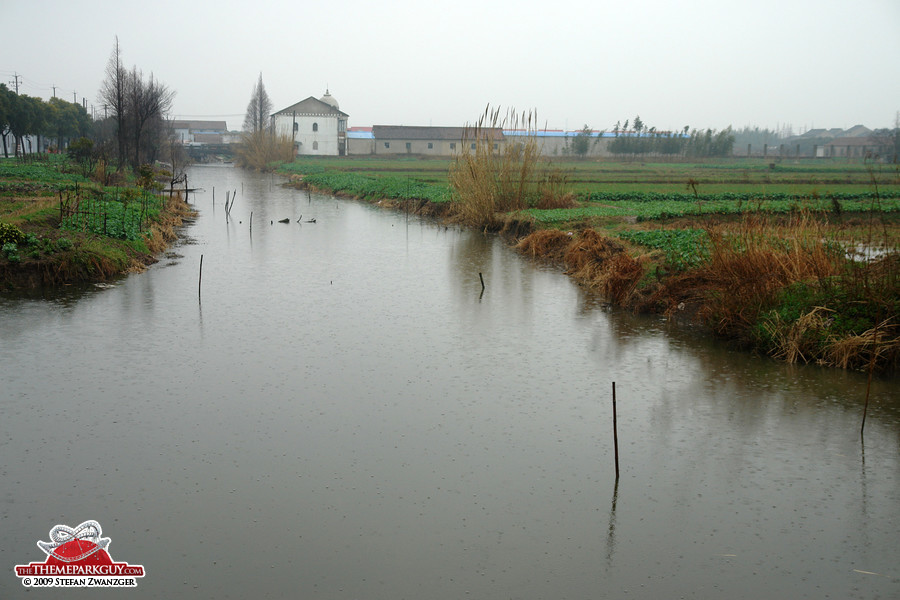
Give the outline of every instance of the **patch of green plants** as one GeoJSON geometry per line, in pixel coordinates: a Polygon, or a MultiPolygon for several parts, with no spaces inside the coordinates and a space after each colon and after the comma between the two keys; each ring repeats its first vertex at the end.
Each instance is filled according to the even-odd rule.
{"type": "Polygon", "coordinates": [[[651,248],[660,250],[664,253],[666,264],[675,269],[681,271],[698,266],[709,259],[709,241],[706,231],[702,229],[690,229],[662,230],[658,229],[646,231],[624,231],[617,234],[619,238],[651,248]]]}
{"type": "Polygon", "coordinates": [[[79,200],[77,209],[62,219],[60,227],[67,230],[88,232],[125,240],[134,241],[141,237],[146,221],[156,216],[162,208],[163,201],[161,197],[144,193],[134,188],[106,188],[101,192],[96,190],[86,191],[79,200]]]}
{"type": "MultiPolygon", "coordinates": [[[[754,327],[754,332],[757,338],[768,343],[774,343],[773,333],[777,331],[779,325],[793,324],[816,309],[824,310],[826,315],[823,328],[810,330],[817,338],[816,342],[823,345],[830,340],[848,336],[858,336],[871,329],[884,317],[884,307],[859,294],[857,289],[840,278],[831,278],[825,285],[814,282],[797,282],[785,288],[778,293],[770,309],[761,313],[758,321],[754,327]]],[[[894,311],[900,309],[900,299],[896,300],[894,311]]]]}
{"type": "Polygon", "coordinates": [[[23,242],[25,239],[25,235],[19,227],[8,223],[0,222],[0,245],[4,246],[9,243],[17,244],[23,242]]]}
{"type": "Polygon", "coordinates": [[[432,185],[412,179],[386,176],[378,177],[348,172],[327,171],[304,176],[304,181],[318,189],[326,190],[337,193],[342,193],[366,199],[417,199],[428,200],[432,202],[447,202],[450,198],[450,191],[446,186],[432,185]]]}
{"type": "Polygon", "coordinates": [[[294,174],[303,175],[309,175],[321,173],[324,173],[326,170],[325,166],[307,161],[295,161],[288,163],[283,163],[278,166],[278,172],[290,175],[294,174]]]}
{"type": "MultiPolygon", "coordinates": [[[[752,202],[724,198],[712,200],[688,201],[683,199],[651,200],[645,198],[638,200],[609,200],[603,205],[594,204],[575,208],[546,210],[528,209],[521,212],[546,225],[583,220],[594,217],[633,217],[639,222],[691,216],[711,215],[770,214],[789,214],[801,211],[824,213],[834,212],[831,199],[808,199],[803,202],[793,199],[771,200],[752,202]]],[[[900,199],[884,199],[876,203],[868,197],[842,200],[842,212],[877,213],[891,213],[900,211],[900,199]]]]}
{"type": "Polygon", "coordinates": [[[44,184],[66,182],[87,182],[88,179],[79,174],[67,171],[68,161],[63,157],[55,157],[51,160],[35,162],[24,164],[11,159],[0,160],[0,180],[22,180],[44,184]]]}
{"type": "Polygon", "coordinates": [[[21,259],[18,253],[18,244],[11,242],[7,242],[0,247],[0,252],[4,255],[9,262],[15,263],[20,262],[21,259]]]}

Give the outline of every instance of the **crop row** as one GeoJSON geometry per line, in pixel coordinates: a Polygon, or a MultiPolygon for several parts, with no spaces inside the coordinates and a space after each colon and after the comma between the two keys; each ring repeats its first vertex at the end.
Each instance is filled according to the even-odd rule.
{"type": "Polygon", "coordinates": [[[878,193],[873,191],[851,192],[829,192],[822,199],[808,194],[803,195],[775,192],[761,194],[757,192],[725,192],[710,194],[668,193],[636,191],[600,192],[592,192],[581,195],[581,200],[587,202],[618,202],[622,201],[639,202],[707,202],[729,201],[738,202],[760,202],[785,201],[802,202],[810,200],[814,201],[823,199],[829,203],[833,199],[839,201],[868,200],[900,197],[900,190],[889,190],[878,193]]]}
{"type": "MultiPolygon", "coordinates": [[[[732,215],[748,213],[786,214],[800,210],[807,210],[815,212],[835,212],[835,204],[829,199],[809,199],[802,202],[794,200],[779,200],[756,203],[728,200],[697,202],[667,201],[617,201],[611,205],[545,210],[529,209],[522,212],[531,216],[538,222],[546,224],[560,223],[581,220],[593,217],[635,217],[638,221],[653,220],[700,215],[732,215]]],[[[840,201],[840,210],[847,212],[900,212],[900,199],[881,199],[875,206],[872,200],[862,199],[840,201]]]]}
{"type": "Polygon", "coordinates": [[[20,164],[12,160],[1,160],[0,165],[0,180],[4,179],[23,180],[45,183],[72,182],[84,182],[88,180],[78,174],[65,172],[60,165],[52,162],[36,162],[32,164],[20,164]]]}
{"type": "Polygon", "coordinates": [[[105,193],[101,198],[90,199],[86,197],[81,199],[77,209],[63,218],[60,227],[68,230],[88,232],[131,241],[140,238],[145,223],[157,215],[162,207],[163,201],[161,197],[148,195],[141,201],[123,202],[105,193]]]}
{"type": "Polygon", "coordinates": [[[447,202],[450,198],[449,189],[445,186],[425,183],[410,178],[390,177],[375,177],[349,172],[332,172],[314,173],[304,177],[305,182],[317,188],[367,199],[393,198],[402,199],[420,199],[435,202],[447,202]]]}

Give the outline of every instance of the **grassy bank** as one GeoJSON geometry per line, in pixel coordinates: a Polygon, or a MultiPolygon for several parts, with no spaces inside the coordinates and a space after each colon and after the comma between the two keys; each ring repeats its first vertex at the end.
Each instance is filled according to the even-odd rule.
{"type": "Polygon", "coordinates": [[[128,272],[138,271],[155,262],[154,255],[164,249],[175,237],[175,228],[192,212],[180,196],[157,195],[140,186],[123,180],[118,186],[105,186],[93,181],[62,156],[43,156],[26,162],[9,159],[0,161],[0,290],[36,288],[83,282],[105,281],[128,272]]]}
{"type": "MultiPolygon", "coordinates": [[[[525,208],[492,215],[482,226],[506,234],[517,249],[537,260],[554,262],[583,285],[601,293],[613,303],[640,312],[662,313],[678,320],[703,324],[707,329],[745,347],[791,362],[809,362],[844,368],[896,371],[900,361],[900,171],[896,166],[829,160],[772,162],[752,159],[698,163],[651,163],[557,160],[554,168],[561,169],[576,200],[571,208],[525,208]]],[[[390,204],[390,199],[419,208],[441,204],[440,214],[451,219],[460,214],[454,205],[460,200],[451,184],[451,160],[404,158],[391,159],[353,157],[344,159],[301,160],[281,167],[294,184],[390,204]]]]}

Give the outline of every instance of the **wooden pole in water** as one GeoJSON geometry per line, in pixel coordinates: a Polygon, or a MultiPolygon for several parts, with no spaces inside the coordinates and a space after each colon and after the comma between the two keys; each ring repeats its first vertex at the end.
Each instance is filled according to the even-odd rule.
{"type": "Polygon", "coordinates": [[[201,295],[202,273],[202,268],[203,256],[201,253],[200,264],[198,282],[198,303],[201,302],[201,295]]]}
{"type": "Polygon", "coordinates": [[[615,382],[612,382],[612,398],[613,418],[614,440],[615,469],[616,473],[616,481],[618,481],[620,473],[619,466],[618,440],[617,437],[617,422],[616,397],[615,382]]]}
{"type": "Polygon", "coordinates": [[[250,215],[249,226],[250,233],[252,236],[252,220],[253,212],[251,211],[250,215]]]}
{"type": "Polygon", "coordinates": [[[481,283],[482,287],[482,291],[486,290],[485,289],[485,286],[482,273],[480,272],[479,271],[479,276],[481,283]]]}

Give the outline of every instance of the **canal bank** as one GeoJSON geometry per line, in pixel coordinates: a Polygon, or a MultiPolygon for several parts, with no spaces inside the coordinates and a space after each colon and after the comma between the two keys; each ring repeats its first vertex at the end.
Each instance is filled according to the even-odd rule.
{"type": "MultiPolygon", "coordinates": [[[[544,227],[535,217],[513,212],[495,220],[483,230],[499,234],[509,245],[530,258],[560,268],[582,286],[604,296],[610,304],[637,313],[662,315],[674,322],[697,326],[739,348],[789,362],[898,374],[900,358],[900,254],[887,252],[872,260],[850,259],[840,241],[842,232],[868,237],[869,245],[895,249],[899,231],[896,214],[843,215],[836,217],[799,209],[786,215],[745,214],[665,219],[651,225],[630,215],[613,219],[600,228],[589,220],[572,222],[568,228],[544,227]],[[633,241],[653,237],[651,249],[633,241]]],[[[366,198],[338,192],[342,195],[406,213],[436,218],[443,222],[458,222],[452,202],[413,198],[398,199],[383,196],[396,186],[373,186],[366,198]]],[[[291,175],[289,185],[298,189],[314,189],[302,176],[291,175]]]]}
{"type": "Polygon", "coordinates": [[[175,240],[177,228],[195,215],[180,190],[158,195],[137,187],[103,187],[67,172],[65,163],[44,160],[31,165],[4,164],[0,199],[0,291],[31,290],[109,281],[128,273],[141,271],[157,260],[157,256],[175,240]]]}

